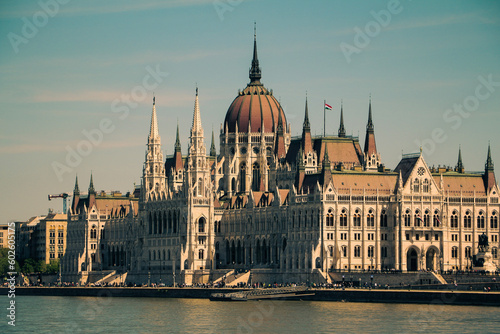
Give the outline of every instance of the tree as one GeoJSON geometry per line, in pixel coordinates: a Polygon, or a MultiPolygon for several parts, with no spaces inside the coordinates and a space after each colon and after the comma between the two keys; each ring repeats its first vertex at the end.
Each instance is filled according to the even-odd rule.
{"type": "Polygon", "coordinates": [[[8,253],[9,249],[7,248],[0,248],[0,277],[4,277],[8,276],[7,272],[15,272],[19,273],[20,271],[20,267],[18,262],[16,260],[14,264],[15,268],[16,269],[12,270],[11,265],[8,258],[8,253]]]}

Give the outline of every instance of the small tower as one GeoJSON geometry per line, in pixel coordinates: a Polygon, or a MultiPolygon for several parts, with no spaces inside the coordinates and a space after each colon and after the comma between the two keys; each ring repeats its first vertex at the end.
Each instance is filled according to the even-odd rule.
{"type": "Polygon", "coordinates": [[[494,171],[494,165],[491,157],[491,153],[490,144],[488,144],[488,147],[487,160],[485,164],[485,171],[484,178],[485,188],[487,189],[487,193],[489,193],[492,188],[496,186],[496,183],[494,171]]]}
{"type": "Polygon", "coordinates": [[[455,171],[459,173],[464,173],[465,169],[464,170],[464,166],[462,162],[461,148],[459,145],[458,161],[456,166],[455,171]]]}
{"type": "Polygon", "coordinates": [[[159,134],[155,102],[155,97],[153,97],[152,115],[151,116],[150,132],[148,138],[147,148],[143,170],[143,185],[146,200],[149,194],[154,192],[158,195],[165,191],[165,175],[163,159],[163,154],[161,150],[161,139],[159,134]]]}
{"type": "Polygon", "coordinates": [[[216,157],[217,153],[216,150],[214,136],[214,132],[212,128],[212,135],[210,151],[210,156],[212,157],[216,157]]]}
{"type": "Polygon", "coordinates": [[[76,211],[78,204],[80,196],[80,192],[78,182],[78,177],[76,176],[75,180],[75,184],[73,194],[72,213],[76,215],[76,211]]]}
{"type": "Polygon", "coordinates": [[[345,128],[344,125],[343,108],[343,102],[341,102],[341,110],[340,119],[340,123],[338,131],[338,137],[343,138],[345,138],[346,134],[345,128]]]}
{"type": "Polygon", "coordinates": [[[373,121],[372,121],[371,98],[370,99],[369,105],[369,109],[368,122],[366,128],[365,144],[364,149],[364,164],[365,170],[370,170],[374,171],[378,170],[378,166],[381,164],[381,160],[380,155],[377,151],[376,146],[375,138],[373,121]]]}
{"type": "Polygon", "coordinates": [[[302,138],[301,147],[303,154],[301,157],[303,161],[303,165],[305,169],[306,174],[313,173],[317,171],[317,153],[313,150],[311,134],[310,129],[310,124],[308,114],[308,101],[306,95],[305,109],[305,113],[303,125],[302,138]]]}
{"type": "Polygon", "coordinates": [[[88,203],[88,207],[89,209],[96,204],[96,193],[93,182],[93,176],[91,172],[90,182],[88,190],[88,196],[89,200],[88,203]]]}

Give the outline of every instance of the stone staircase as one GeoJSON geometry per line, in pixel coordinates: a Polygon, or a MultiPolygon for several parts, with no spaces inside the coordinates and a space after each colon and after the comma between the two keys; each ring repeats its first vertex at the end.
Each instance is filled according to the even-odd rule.
{"type": "Polygon", "coordinates": [[[236,275],[237,276],[228,283],[226,283],[226,286],[231,287],[236,286],[241,283],[243,283],[248,284],[250,277],[251,272],[249,271],[247,271],[247,272],[236,275]]]}
{"type": "Polygon", "coordinates": [[[439,283],[443,284],[447,284],[447,281],[438,273],[432,272],[432,274],[436,279],[436,280],[440,282],[439,283]]]}

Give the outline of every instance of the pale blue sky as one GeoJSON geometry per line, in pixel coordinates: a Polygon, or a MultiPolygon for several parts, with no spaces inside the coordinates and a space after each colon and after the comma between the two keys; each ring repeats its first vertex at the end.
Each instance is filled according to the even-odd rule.
{"type": "Polygon", "coordinates": [[[63,1],[53,16],[41,13],[40,3],[52,3],[56,0],[42,0],[38,2],[2,1],[0,5],[0,158],[2,164],[0,178],[2,208],[0,221],[25,220],[36,214],[45,214],[49,207],[61,211],[61,201],[47,202],[47,194],[72,191],[76,173],[82,191],[86,191],[92,169],[96,189],[129,191],[140,181],[151,112],[152,89],[122,119],[112,103],[141,85],[150,67],[169,73],[155,89],[160,134],[165,154],[171,154],[174,146],[176,121],[179,121],[183,153],[186,153],[196,82],[199,88],[201,114],[208,147],[212,126],[217,133],[228,107],[238,91],[247,85],[253,43],[253,22],[257,21],[258,50],[263,82],[281,101],[294,135],[300,134],[307,90],[312,132],[319,134],[323,131],[323,99],[335,108],[327,116],[327,133],[337,133],[341,98],[344,103],[346,131],[364,139],[369,97],[371,93],[377,146],[387,167],[393,169],[403,153],[418,152],[420,142],[430,139],[433,131],[441,132],[438,137],[447,137],[432,150],[424,149],[424,157],[429,165],[455,165],[460,143],[466,170],[483,171],[488,142],[491,141],[493,158],[500,169],[500,3],[496,1],[401,1],[385,26],[376,23],[373,14],[387,9],[391,1],[276,1],[253,0],[97,1],[63,1]],[[97,129],[102,119],[109,119],[113,129],[81,162],[58,178],[52,166],[54,162],[65,164],[66,147],[76,148],[85,138],[81,131],[97,129]],[[347,62],[340,45],[355,45],[356,27],[372,35],[347,62]],[[470,111],[461,115],[448,109],[468,103],[470,111]],[[33,23],[34,16],[39,25],[36,33],[27,30],[25,22],[33,23]],[[489,89],[477,78],[489,79],[495,83],[489,89]],[[13,47],[12,36],[26,39],[13,47]]]}

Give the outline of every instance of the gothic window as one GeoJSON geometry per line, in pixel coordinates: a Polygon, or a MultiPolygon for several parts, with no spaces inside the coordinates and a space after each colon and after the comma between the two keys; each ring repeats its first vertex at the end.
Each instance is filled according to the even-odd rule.
{"type": "Polygon", "coordinates": [[[493,249],[492,247],[491,253],[493,258],[496,259],[498,258],[498,250],[495,246],[493,249]]]}
{"type": "Polygon", "coordinates": [[[356,227],[360,227],[361,225],[361,216],[359,212],[359,209],[356,209],[355,212],[353,219],[353,225],[356,227]]]}
{"type": "Polygon", "coordinates": [[[439,211],[437,210],[434,211],[433,222],[433,227],[439,227],[440,225],[439,215],[439,211]]]}
{"type": "Polygon", "coordinates": [[[342,255],[343,257],[347,257],[347,248],[346,246],[342,246],[342,255]]]}
{"type": "Polygon", "coordinates": [[[405,226],[407,227],[411,226],[410,212],[411,211],[407,209],[405,212],[404,219],[405,226]]]}
{"type": "Polygon", "coordinates": [[[458,258],[458,248],[455,246],[453,246],[451,252],[452,258],[458,258]]]}
{"type": "Polygon", "coordinates": [[[430,219],[429,210],[426,210],[424,216],[424,227],[429,227],[430,225],[430,219]]]}
{"type": "Polygon", "coordinates": [[[334,217],[331,209],[329,209],[328,212],[326,219],[326,226],[329,227],[333,227],[334,225],[334,217]]]}
{"type": "Polygon", "coordinates": [[[354,257],[361,257],[361,247],[359,246],[355,246],[354,249],[354,257]]]}
{"type": "Polygon", "coordinates": [[[197,185],[198,190],[197,192],[198,196],[202,196],[203,194],[203,182],[202,178],[199,178],[198,181],[198,187],[197,185]]]}
{"type": "Polygon", "coordinates": [[[477,228],[480,229],[484,229],[485,227],[485,220],[484,213],[481,211],[478,216],[477,219],[477,228]]]}
{"type": "Polygon", "coordinates": [[[464,217],[464,223],[463,221],[464,227],[464,228],[468,228],[468,229],[472,228],[472,223],[471,216],[469,211],[467,211],[464,217]]]}
{"type": "Polygon", "coordinates": [[[414,226],[416,227],[420,227],[421,225],[422,217],[421,219],[420,211],[418,209],[415,211],[414,220],[414,226]]]}
{"type": "Polygon", "coordinates": [[[239,182],[239,191],[242,192],[246,191],[246,165],[247,164],[243,163],[240,165],[239,182]]]}
{"type": "Polygon", "coordinates": [[[369,246],[368,249],[368,256],[369,258],[373,258],[374,256],[374,246],[369,246]]]}
{"type": "Polygon", "coordinates": [[[387,257],[387,247],[383,246],[385,247],[381,247],[381,257],[385,257],[383,258],[387,257]]]}
{"type": "Polygon", "coordinates": [[[387,212],[384,210],[382,210],[380,217],[380,226],[383,227],[387,227],[387,221],[388,217],[387,216],[387,212]]]}
{"type": "Polygon", "coordinates": [[[231,179],[231,187],[230,191],[236,191],[236,181],[234,177],[231,179]]]}
{"type": "Polygon", "coordinates": [[[457,211],[453,211],[452,216],[450,218],[450,227],[453,228],[458,228],[458,218],[457,211]]]}
{"type": "Polygon", "coordinates": [[[205,231],[205,219],[206,218],[202,217],[199,219],[198,226],[198,232],[200,233],[204,233],[205,231]]]}
{"type": "Polygon", "coordinates": [[[430,189],[429,184],[429,180],[427,179],[426,178],[423,182],[423,187],[422,185],[423,191],[423,192],[428,193],[430,189]]]}
{"type": "Polygon", "coordinates": [[[200,249],[199,252],[198,256],[199,254],[199,259],[202,260],[204,259],[204,250],[202,249],[200,249]]]}
{"type": "Polygon", "coordinates": [[[259,191],[260,187],[260,179],[261,177],[260,172],[260,168],[258,163],[254,163],[253,165],[252,172],[252,190],[257,191],[259,191]]]}
{"type": "Polygon", "coordinates": [[[493,212],[492,216],[490,218],[490,227],[493,229],[497,229],[498,227],[498,217],[496,212],[493,212]]]}
{"type": "Polygon", "coordinates": [[[467,246],[469,247],[465,247],[465,258],[471,258],[472,256],[471,247],[467,246]]]}
{"type": "Polygon", "coordinates": [[[340,216],[340,226],[343,227],[347,227],[347,218],[346,209],[342,209],[342,212],[340,216]]]}
{"type": "Polygon", "coordinates": [[[418,177],[417,179],[416,177],[413,183],[413,191],[415,192],[419,192],[420,190],[420,185],[418,177]]]}
{"type": "Polygon", "coordinates": [[[374,218],[373,211],[374,210],[370,209],[368,214],[367,217],[367,227],[374,227],[374,218]]]}
{"type": "Polygon", "coordinates": [[[95,225],[93,225],[90,232],[90,238],[92,239],[96,239],[97,237],[97,230],[95,225]]]}
{"type": "Polygon", "coordinates": [[[334,251],[332,246],[329,246],[328,248],[329,252],[329,256],[332,257],[334,256],[334,251]]]}

